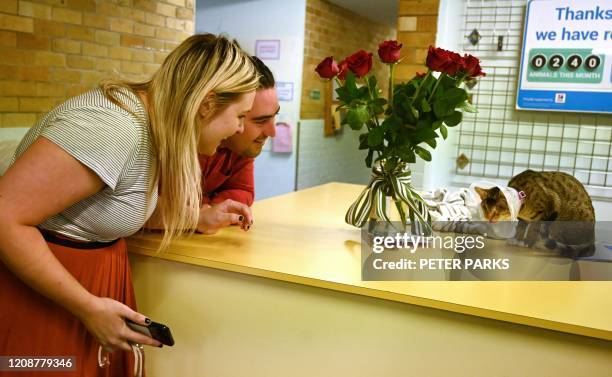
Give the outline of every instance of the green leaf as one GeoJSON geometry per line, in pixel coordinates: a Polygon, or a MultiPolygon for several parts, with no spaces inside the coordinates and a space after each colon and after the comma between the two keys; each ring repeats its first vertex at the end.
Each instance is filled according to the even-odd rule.
{"type": "Polygon", "coordinates": [[[448,136],[448,131],[446,127],[447,126],[441,125],[440,128],[440,132],[443,138],[445,141],[448,136]]]}
{"type": "Polygon", "coordinates": [[[368,154],[365,159],[366,167],[371,168],[372,164],[373,155],[374,151],[373,149],[369,149],[368,154]]]}
{"type": "Polygon", "coordinates": [[[368,143],[368,133],[364,133],[359,135],[359,150],[364,150],[369,148],[368,143]]]}
{"type": "Polygon", "coordinates": [[[444,119],[444,123],[449,127],[453,127],[457,125],[461,122],[462,118],[462,113],[458,111],[454,111],[451,115],[445,118],[444,119]]]}
{"type": "Polygon", "coordinates": [[[424,160],[427,161],[431,161],[432,158],[430,152],[423,148],[419,146],[415,146],[415,150],[416,154],[424,160]]]}
{"type": "Polygon", "coordinates": [[[414,144],[418,144],[426,140],[437,138],[439,136],[432,129],[428,128],[424,128],[419,130],[410,136],[414,144]]]}
{"type": "Polygon", "coordinates": [[[435,130],[439,128],[443,125],[443,121],[441,120],[437,120],[435,121],[434,121],[432,125],[432,129],[435,130]]]}
{"type": "Polygon", "coordinates": [[[432,110],[428,102],[425,98],[423,98],[421,103],[421,107],[422,111],[426,113],[431,111],[432,110]]]}
{"type": "Polygon", "coordinates": [[[418,110],[411,106],[410,105],[410,110],[415,119],[419,119],[419,114],[418,110]]]}
{"type": "Polygon", "coordinates": [[[437,145],[436,140],[434,139],[428,139],[424,141],[431,147],[435,149],[437,145]]]}
{"type": "Polygon", "coordinates": [[[478,111],[472,104],[467,101],[466,101],[462,104],[461,108],[464,112],[473,113],[478,113],[478,111]]]}
{"type": "Polygon", "coordinates": [[[449,115],[454,111],[455,106],[451,103],[442,99],[437,99],[434,103],[434,108],[433,106],[435,116],[438,118],[444,118],[449,115]]]}
{"type": "Polygon", "coordinates": [[[371,148],[379,146],[383,144],[384,136],[384,129],[381,127],[374,127],[370,132],[368,136],[368,143],[371,148]]]}
{"type": "Polygon", "coordinates": [[[467,100],[467,92],[463,89],[454,87],[445,91],[444,96],[441,98],[445,101],[453,105],[453,109],[461,104],[467,100]]]}
{"type": "MultiPolygon", "coordinates": [[[[358,88],[357,90],[356,80],[354,74],[350,71],[346,74],[344,86],[346,89],[351,99],[355,98],[359,95],[357,95],[358,88]]],[[[346,103],[350,103],[352,101],[346,101],[346,103]]]]}
{"type": "Polygon", "coordinates": [[[415,163],[416,161],[416,157],[414,151],[407,146],[404,146],[397,151],[398,156],[405,162],[410,163],[415,163]]]}

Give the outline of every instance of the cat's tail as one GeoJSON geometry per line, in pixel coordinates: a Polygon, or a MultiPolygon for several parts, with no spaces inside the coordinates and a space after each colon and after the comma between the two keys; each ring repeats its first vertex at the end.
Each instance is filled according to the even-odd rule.
{"type": "Polygon", "coordinates": [[[549,250],[558,252],[562,256],[572,258],[577,258],[588,257],[592,256],[595,252],[595,244],[591,242],[587,243],[579,244],[565,244],[555,240],[551,238],[545,240],[544,246],[549,250]]]}

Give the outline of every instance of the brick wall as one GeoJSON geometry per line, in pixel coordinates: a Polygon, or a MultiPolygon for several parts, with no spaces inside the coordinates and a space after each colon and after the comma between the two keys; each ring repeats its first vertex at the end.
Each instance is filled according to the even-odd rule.
{"type": "Polygon", "coordinates": [[[138,80],[149,77],[157,68],[169,51],[194,32],[194,0],[166,0],[162,1],[132,0],[0,0],[0,96],[0,127],[29,127],[44,113],[63,100],[96,86],[100,79],[113,76],[138,80]]]}
{"type": "Polygon", "coordinates": [[[427,70],[424,64],[426,58],[429,45],[435,45],[439,4],[439,0],[428,0],[412,1],[400,0],[398,12],[398,41],[403,44],[402,53],[404,58],[397,68],[396,71],[395,81],[405,81],[412,78],[416,72],[423,72],[427,70]]]}
{"type": "Polygon", "coordinates": [[[306,17],[304,47],[304,68],[302,85],[301,114],[301,119],[322,119],[324,115],[324,84],[314,70],[319,62],[324,58],[331,55],[338,61],[358,50],[362,49],[374,53],[374,72],[383,89],[383,93],[386,93],[388,80],[388,68],[378,61],[377,51],[379,42],[390,39],[395,39],[396,35],[395,28],[376,23],[340,7],[323,0],[307,0],[306,7],[306,17]],[[309,94],[312,89],[320,91],[321,95],[319,100],[309,98],[309,94]]]}

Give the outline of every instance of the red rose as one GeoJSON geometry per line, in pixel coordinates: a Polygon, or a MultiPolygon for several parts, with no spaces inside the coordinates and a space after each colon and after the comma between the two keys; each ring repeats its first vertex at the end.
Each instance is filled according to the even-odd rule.
{"type": "Polygon", "coordinates": [[[339,63],[338,64],[339,71],[338,76],[341,80],[345,80],[346,75],[349,70],[347,61],[346,60],[343,60],[339,63]]]}
{"type": "Polygon", "coordinates": [[[326,58],[316,67],[315,71],[319,74],[321,78],[330,79],[336,76],[339,72],[339,68],[332,56],[326,58]]]}
{"type": "Polygon", "coordinates": [[[426,64],[431,70],[446,73],[452,76],[456,75],[463,67],[463,58],[458,54],[454,52],[431,46],[429,48],[426,64]]]}
{"type": "Polygon", "coordinates": [[[372,67],[372,53],[369,53],[363,50],[361,50],[351,55],[345,59],[348,65],[348,68],[358,77],[362,77],[366,75],[370,71],[372,67]]]}
{"type": "Polygon", "coordinates": [[[481,76],[487,75],[482,71],[480,64],[479,59],[471,55],[466,54],[463,59],[463,65],[462,70],[469,78],[481,76]]]}
{"type": "Polygon", "coordinates": [[[389,40],[383,42],[379,45],[378,54],[382,62],[390,64],[395,63],[400,59],[400,51],[403,44],[399,44],[394,40],[389,40]]]}

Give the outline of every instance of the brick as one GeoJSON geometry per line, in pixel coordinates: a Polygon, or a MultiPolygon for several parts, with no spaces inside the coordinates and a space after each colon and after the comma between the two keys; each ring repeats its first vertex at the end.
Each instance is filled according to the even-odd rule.
{"type": "Polygon", "coordinates": [[[180,40],[181,36],[177,31],[171,29],[165,28],[157,28],[156,31],[156,38],[165,40],[172,41],[180,40]]]}
{"type": "Polygon", "coordinates": [[[69,97],[74,97],[83,93],[91,89],[91,88],[80,85],[68,85],[66,89],[66,97],[71,98],[69,97]]]}
{"type": "Polygon", "coordinates": [[[164,49],[164,43],[165,42],[154,39],[146,39],[145,42],[145,46],[146,48],[158,51],[160,51],[164,49]]]}
{"type": "Polygon", "coordinates": [[[83,15],[83,24],[91,28],[96,28],[105,30],[110,29],[110,20],[107,16],[100,14],[89,14],[87,13],[83,15]]]}
{"type": "Polygon", "coordinates": [[[414,15],[437,15],[439,8],[439,1],[428,0],[414,1],[408,1],[400,0],[399,5],[398,14],[399,16],[414,15]]]}
{"type": "Polygon", "coordinates": [[[185,0],[164,0],[168,3],[175,5],[179,7],[185,7],[185,0]]]}
{"type": "Polygon", "coordinates": [[[106,45],[113,46],[119,45],[120,41],[120,34],[116,32],[111,32],[100,30],[96,30],[95,33],[95,41],[100,44],[106,45]]]}
{"type": "Polygon", "coordinates": [[[22,16],[40,19],[44,19],[51,20],[51,6],[43,4],[34,3],[29,1],[19,1],[19,8],[18,15],[22,16]]]}
{"type": "Polygon", "coordinates": [[[17,98],[9,97],[0,97],[0,111],[6,112],[9,111],[14,111],[14,112],[18,111],[19,106],[19,102],[17,98]]]}
{"type": "Polygon", "coordinates": [[[134,2],[134,6],[135,8],[150,12],[156,12],[157,8],[156,3],[152,1],[148,0],[135,0],[134,2]]]}
{"type": "Polygon", "coordinates": [[[135,23],[134,26],[134,34],[147,37],[154,37],[155,33],[155,27],[147,25],[140,23],[135,23]]]}
{"type": "Polygon", "coordinates": [[[30,18],[23,17],[4,14],[0,14],[0,29],[9,30],[19,31],[29,33],[33,33],[34,31],[33,20],[30,18]]]}
{"type": "Polygon", "coordinates": [[[120,17],[122,12],[121,7],[115,4],[105,1],[98,3],[96,10],[96,13],[103,15],[114,17],[120,17]]]}
{"type": "Polygon", "coordinates": [[[156,8],[156,13],[159,14],[169,17],[175,17],[176,15],[176,7],[172,5],[159,2],[158,1],[156,8]]]}
{"type": "Polygon", "coordinates": [[[105,73],[95,72],[88,71],[90,72],[83,72],[82,79],[82,84],[88,87],[96,87],[105,76],[105,73]]]}
{"type": "Polygon", "coordinates": [[[428,51],[428,49],[422,48],[424,49],[414,48],[408,48],[402,50],[403,59],[401,63],[412,64],[424,64],[428,51]]]}
{"type": "Polygon", "coordinates": [[[50,37],[60,37],[66,35],[66,26],[61,23],[53,21],[40,19],[34,19],[34,33],[37,34],[46,35],[50,37]]]}
{"type": "Polygon", "coordinates": [[[181,19],[192,20],[194,19],[194,13],[192,9],[182,8],[177,8],[176,11],[176,17],[181,19]]]}
{"type": "Polygon", "coordinates": [[[123,47],[109,47],[108,52],[108,57],[113,59],[126,60],[131,60],[132,52],[133,51],[129,48],[123,47]]]}
{"type": "Polygon", "coordinates": [[[56,69],[53,74],[53,81],[57,82],[66,83],[81,83],[81,72],[77,70],[56,69]]]}
{"type": "Polygon", "coordinates": [[[152,51],[140,50],[136,50],[132,52],[132,60],[136,62],[143,62],[152,63],[154,58],[153,53],[152,51]]]}
{"type": "Polygon", "coordinates": [[[82,54],[85,56],[103,57],[107,57],[109,52],[108,47],[106,46],[102,46],[97,44],[85,42],[83,42],[82,47],[82,54]]]}
{"type": "Polygon", "coordinates": [[[17,76],[18,68],[17,66],[5,65],[0,65],[0,80],[11,80],[16,78],[17,76]]]}
{"type": "Polygon", "coordinates": [[[51,69],[48,67],[46,67],[20,66],[18,71],[17,78],[24,81],[49,81],[51,76],[51,69]]]}
{"type": "Polygon", "coordinates": [[[20,50],[13,48],[0,48],[0,55],[3,59],[3,63],[9,65],[27,65],[32,64],[35,58],[35,51],[27,50],[20,50]]]}
{"type": "Polygon", "coordinates": [[[36,122],[37,118],[36,114],[28,113],[3,113],[2,116],[2,121],[3,127],[29,127],[33,126],[36,122]]]}
{"type": "Polygon", "coordinates": [[[62,98],[65,97],[66,90],[65,85],[61,84],[49,83],[36,83],[36,95],[42,97],[58,97],[62,98]]]}
{"type": "Polygon", "coordinates": [[[18,1],[16,0],[4,0],[0,1],[0,12],[15,14],[19,13],[18,12],[18,1]]]}
{"type": "Polygon", "coordinates": [[[436,16],[419,16],[417,22],[417,31],[422,32],[436,32],[437,30],[437,25],[438,17],[436,16]]]}
{"type": "Polygon", "coordinates": [[[143,65],[142,63],[139,63],[122,61],[121,64],[122,71],[126,73],[138,74],[142,74],[144,72],[143,65]]]}
{"type": "Polygon", "coordinates": [[[17,33],[12,31],[6,31],[0,30],[0,47],[16,47],[17,43],[17,33]]]}
{"type": "Polygon", "coordinates": [[[26,33],[17,33],[17,47],[23,49],[29,49],[50,50],[50,42],[49,38],[43,35],[32,34],[26,33]]]}
{"type": "Polygon", "coordinates": [[[417,29],[417,17],[405,16],[401,16],[403,17],[398,17],[398,31],[416,31],[417,29]]]}
{"type": "Polygon", "coordinates": [[[81,42],[68,39],[55,39],[53,42],[53,51],[61,53],[72,54],[81,54],[81,42]]]}
{"type": "Polygon", "coordinates": [[[159,65],[155,64],[144,64],[143,67],[144,73],[150,76],[154,74],[159,68],[159,65]]]}
{"type": "Polygon", "coordinates": [[[111,20],[110,28],[112,32],[113,31],[127,33],[132,33],[133,31],[133,21],[129,20],[121,19],[116,19],[116,18],[111,20]]]}
{"type": "Polygon", "coordinates": [[[41,66],[64,67],[66,66],[66,56],[63,54],[48,52],[41,51],[36,53],[35,58],[35,64],[41,66]]]}
{"type": "Polygon", "coordinates": [[[398,32],[398,41],[404,44],[404,48],[409,47],[427,47],[435,44],[435,33],[430,33],[408,32],[398,32]]]}
{"type": "Polygon", "coordinates": [[[146,13],[145,18],[145,23],[152,25],[158,26],[162,26],[161,27],[165,26],[165,18],[162,16],[152,13],[146,13]]]}
{"type": "Polygon", "coordinates": [[[36,96],[36,87],[29,82],[21,81],[0,81],[0,93],[5,96],[36,96]]]}
{"type": "Polygon", "coordinates": [[[179,44],[179,42],[166,41],[164,45],[164,50],[169,51],[167,52],[174,50],[179,44]]]}
{"type": "Polygon", "coordinates": [[[66,31],[66,35],[71,39],[86,41],[94,41],[95,37],[95,30],[86,27],[69,25],[66,31]]]}
{"type": "Polygon", "coordinates": [[[96,5],[95,0],[68,0],[68,7],[71,9],[79,11],[88,12],[95,12],[96,10],[96,5]]]}
{"type": "Polygon", "coordinates": [[[137,37],[130,35],[122,34],[120,38],[120,45],[124,47],[132,47],[141,48],[145,46],[145,39],[141,37],[137,37]]]}
{"type": "Polygon", "coordinates": [[[89,70],[94,68],[94,61],[92,58],[77,56],[72,56],[68,55],[66,58],[67,62],[67,66],[70,68],[81,69],[89,70]]]}
{"type": "Polygon", "coordinates": [[[184,31],[185,31],[185,22],[186,21],[173,18],[167,18],[166,21],[166,27],[177,30],[184,31]]]}
{"type": "Polygon", "coordinates": [[[194,8],[194,0],[185,0],[185,6],[188,10],[189,9],[193,10],[194,8]]]}
{"type": "Polygon", "coordinates": [[[194,34],[195,29],[193,21],[185,21],[185,31],[191,35],[194,34]]]}
{"type": "Polygon", "coordinates": [[[51,98],[30,98],[27,97],[19,99],[19,112],[47,112],[55,107],[56,103],[56,100],[51,98]]]}
{"type": "Polygon", "coordinates": [[[122,18],[130,19],[131,20],[137,22],[145,22],[145,12],[142,10],[130,8],[123,8],[122,11],[122,18]]]}
{"type": "Polygon", "coordinates": [[[396,66],[395,75],[395,79],[396,83],[409,80],[413,78],[416,73],[422,73],[427,72],[427,68],[425,65],[407,64],[400,64],[396,66]]]}
{"type": "Polygon", "coordinates": [[[106,72],[119,72],[121,68],[121,65],[119,60],[106,59],[98,59],[96,62],[96,69],[97,71],[106,72]]]}
{"type": "Polygon", "coordinates": [[[78,25],[82,24],[82,13],[68,9],[62,8],[53,8],[52,13],[52,18],[54,21],[72,24],[78,25]]]}

